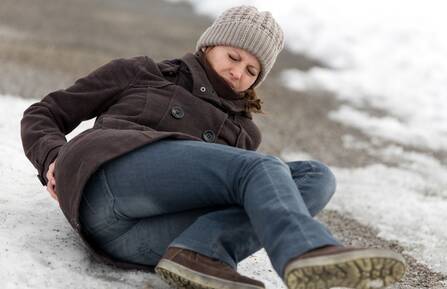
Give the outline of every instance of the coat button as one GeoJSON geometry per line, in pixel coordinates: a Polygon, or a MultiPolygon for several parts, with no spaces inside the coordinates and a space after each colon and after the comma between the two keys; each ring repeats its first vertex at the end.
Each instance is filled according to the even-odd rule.
{"type": "Polygon", "coordinates": [[[214,142],[216,137],[215,138],[215,133],[211,130],[207,130],[202,133],[202,138],[207,142],[214,142]]]}
{"type": "Polygon", "coordinates": [[[206,88],[203,86],[201,87],[200,88],[201,93],[202,92],[206,92],[206,88]]]}
{"type": "Polygon", "coordinates": [[[183,118],[184,116],[184,112],[182,108],[178,106],[173,106],[171,110],[171,114],[174,118],[179,119],[183,118]]]}

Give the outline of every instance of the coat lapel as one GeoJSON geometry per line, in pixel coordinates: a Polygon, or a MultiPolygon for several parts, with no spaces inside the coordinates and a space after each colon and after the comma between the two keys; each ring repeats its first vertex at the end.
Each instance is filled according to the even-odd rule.
{"type": "Polygon", "coordinates": [[[219,107],[223,110],[230,114],[240,114],[252,118],[250,113],[245,112],[245,108],[247,101],[245,98],[232,91],[227,91],[232,89],[229,86],[222,83],[217,83],[217,81],[223,81],[216,78],[217,73],[208,69],[208,75],[206,70],[200,60],[200,54],[186,53],[181,59],[187,66],[191,73],[193,84],[193,88],[192,93],[197,96],[219,107]],[[214,72],[216,75],[212,75],[214,72]],[[212,84],[214,82],[214,87],[212,84]]]}

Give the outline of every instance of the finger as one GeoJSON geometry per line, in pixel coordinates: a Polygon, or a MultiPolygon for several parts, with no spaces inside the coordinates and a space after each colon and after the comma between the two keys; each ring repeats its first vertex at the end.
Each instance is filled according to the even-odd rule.
{"type": "Polygon", "coordinates": [[[50,184],[51,185],[47,186],[47,190],[50,194],[50,196],[56,200],[58,200],[57,195],[55,192],[54,187],[50,184]]]}
{"type": "Polygon", "coordinates": [[[47,190],[50,194],[52,197],[54,194],[54,192],[51,184],[48,184],[47,189],[47,190]]]}
{"type": "Polygon", "coordinates": [[[56,190],[56,186],[53,186],[53,197],[57,202],[58,200],[58,196],[56,190]]]}
{"type": "Polygon", "coordinates": [[[55,193],[51,194],[51,197],[57,201],[58,201],[58,198],[56,193],[54,192],[55,193]]]}
{"type": "Polygon", "coordinates": [[[58,195],[56,190],[56,186],[53,186],[53,193],[56,200],[58,200],[58,195]]]}

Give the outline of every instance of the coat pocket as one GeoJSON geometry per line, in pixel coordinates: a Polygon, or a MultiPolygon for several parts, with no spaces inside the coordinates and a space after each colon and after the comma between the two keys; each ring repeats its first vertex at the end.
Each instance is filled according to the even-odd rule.
{"type": "Polygon", "coordinates": [[[147,126],[128,120],[107,116],[103,116],[97,125],[99,128],[108,129],[130,130],[137,130],[146,131],[153,130],[153,129],[147,126]]]}
{"type": "Polygon", "coordinates": [[[165,82],[163,85],[160,83],[147,88],[146,95],[146,101],[145,106],[139,120],[140,123],[149,127],[157,129],[158,125],[161,120],[168,112],[173,96],[176,92],[177,87],[171,83],[165,82]]]}

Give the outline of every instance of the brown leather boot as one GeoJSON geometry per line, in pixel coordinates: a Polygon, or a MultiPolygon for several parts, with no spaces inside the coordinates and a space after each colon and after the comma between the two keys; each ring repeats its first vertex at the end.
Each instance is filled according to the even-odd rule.
{"type": "Polygon", "coordinates": [[[348,248],[337,246],[325,246],[311,251],[293,259],[286,265],[284,273],[284,281],[287,285],[289,289],[303,289],[310,288],[327,289],[335,287],[342,287],[363,289],[378,288],[382,288],[400,280],[404,275],[406,266],[405,261],[401,255],[389,250],[381,249],[370,249],[348,248]]]}
{"type": "Polygon", "coordinates": [[[180,289],[265,289],[264,283],[241,275],[230,266],[223,262],[186,249],[174,247],[169,247],[164,255],[157,265],[155,271],[162,279],[175,288],[180,289]]]}

